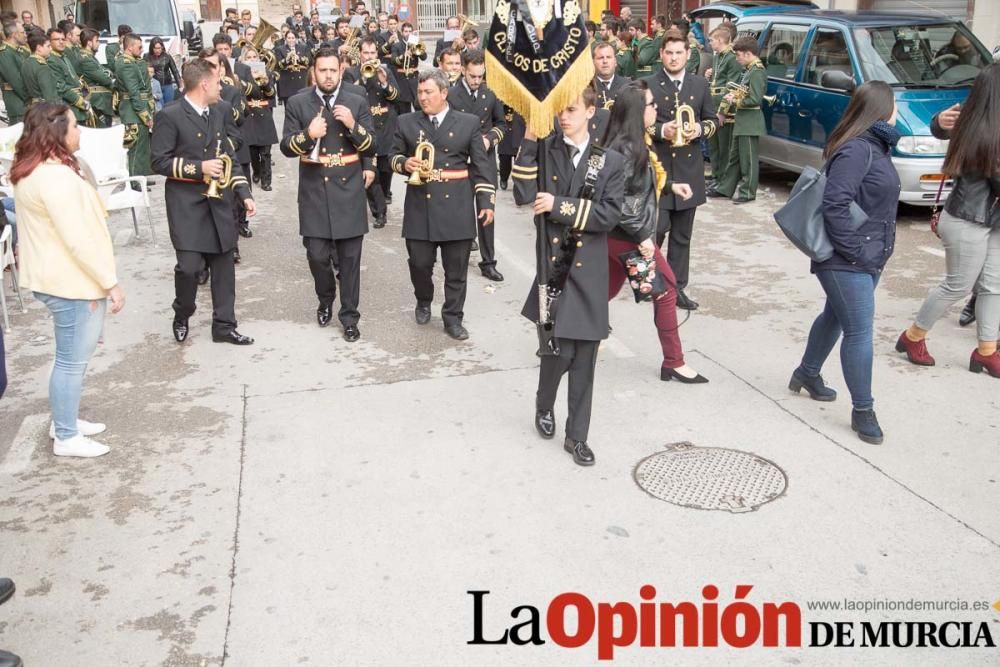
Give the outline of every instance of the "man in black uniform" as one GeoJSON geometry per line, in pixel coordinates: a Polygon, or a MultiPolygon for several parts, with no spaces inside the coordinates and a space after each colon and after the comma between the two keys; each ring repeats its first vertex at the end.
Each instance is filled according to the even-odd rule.
{"type": "Polygon", "coordinates": [[[224,175],[223,154],[235,163],[235,154],[227,140],[225,112],[215,106],[220,100],[220,72],[212,63],[203,59],[195,59],[186,64],[183,71],[184,97],[168,105],[156,115],[151,143],[152,165],[155,173],[166,176],[165,197],[170,234],[176,254],[173,334],[178,343],[185,341],[189,333],[188,319],[194,313],[198,275],[204,262],[210,267],[213,308],[212,339],[216,341],[249,346],[254,340],[238,333],[234,309],[235,285],[233,254],[237,236],[231,199],[238,196],[251,217],[257,211],[245,178],[235,170],[229,183],[218,182],[224,175]],[[206,184],[213,181],[219,186],[219,197],[206,197],[206,184]]]}
{"type": "Polygon", "coordinates": [[[386,205],[391,202],[391,181],[393,173],[389,161],[397,117],[395,103],[399,94],[395,79],[384,64],[378,58],[378,46],[376,40],[369,35],[361,39],[360,52],[363,70],[376,67],[374,75],[365,78],[363,71],[359,73],[359,83],[364,87],[376,135],[376,157],[377,181],[368,189],[372,194],[370,200],[381,204],[380,209],[374,211],[375,217],[374,227],[381,228],[386,225],[386,205]]]}
{"type": "MultiPolygon", "coordinates": [[[[490,165],[496,165],[496,148],[507,130],[503,105],[492,91],[488,89],[484,81],[485,75],[485,62],[483,52],[478,50],[469,50],[463,56],[462,78],[452,86],[448,98],[450,107],[454,110],[475,115],[479,118],[483,145],[486,149],[490,165]]],[[[480,258],[479,267],[483,276],[492,281],[503,281],[504,277],[496,268],[496,262],[493,224],[483,226],[481,220],[478,224],[478,237],[480,258]]],[[[495,168],[491,180],[494,187],[498,182],[495,168]]]]}
{"type": "Polygon", "coordinates": [[[477,117],[450,109],[447,101],[449,90],[447,79],[438,69],[421,71],[418,85],[417,98],[422,110],[399,117],[390,163],[395,172],[409,176],[414,172],[419,172],[422,184],[408,184],[404,206],[403,235],[408,250],[410,274],[416,300],[415,319],[421,325],[429,322],[434,294],[433,269],[439,247],[445,274],[445,300],[442,311],[445,333],[457,340],[467,340],[468,333],[463,324],[469,254],[472,240],[476,234],[476,210],[484,225],[492,224],[495,204],[494,167],[489,162],[477,117]],[[433,144],[433,164],[423,164],[428,155],[415,155],[420,142],[433,144]]]}
{"type": "Polygon", "coordinates": [[[595,110],[596,92],[590,86],[558,116],[560,131],[538,143],[529,129],[513,168],[513,194],[517,205],[530,205],[542,227],[538,232],[546,250],[536,250],[536,260],[550,290],[560,291],[558,314],[541,312],[537,275],[521,314],[536,323],[553,323],[551,344],[542,349],[534,425],[546,440],[555,436],[554,405],[562,375],[569,372],[568,409],[564,447],[578,465],[594,465],[594,455],[587,443],[593,394],[594,373],[600,341],[608,337],[608,289],[607,233],[619,224],[624,196],[624,161],[620,154],[598,148],[588,132],[595,110]]]}
{"type": "Polygon", "coordinates": [[[671,182],[689,183],[694,195],[686,200],[674,195],[669,187],[665,187],[659,199],[659,215],[657,229],[657,245],[661,245],[668,232],[667,259],[677,279],[677,307],[694,311],[699,305],[684,293],[689,277],[690,244],[696,207],[706,202],[704,162],[699,143],[699,137],[711,137],[717,130],[716,107],[711,97],[709,83],[704,77],[685,71],[689,53],[689,45],[685,36],[675,30],[668,30],[664,35],[660,53],[662,67],[646,80],[657,104],[657,120],[653,128],[653,147],[671,182]],[[677,127],[676,112],[678,104],[688,105],[693,109],[695,121],[686,132],[677,127]],[[675,148],[674,139],[680,130],[683,144],[675,148]]]}
{"type": "Polygon", "coordinates": [[[408,113],[412,110],[419,110],[416,100],[416,93],[420,61],[424,61],[427,57],[426,48],[421,44],[409,44],[409,38],[413,30],[412,23],[403,23],[400,32],[400,39],[392,44],[390,48],[393,65],[396,69],[396,78],[400,85],[399,106],[398,110],[399,114],[408,113]]]}
{"type": "MultiPolygon", "coordinates": [[[[433,61],[434,67],[441,67],[441,56],[445,50],[451,48],[455,40],[446,42],[443,36],[437,40],[433,61]]],[[[461,20],[456,16],[451,16],[446,19],[445,31],[459,31],[461,28],[461,20]]]]}
{"type": "Polygon", "coordinates": [[[592,52],[595,70],[594,87],[598,94],[597,105],[598,109],[610,109],[613,105],[615,96],[620,89],[630,81],[624,77],[615,74],[617,64],[614,46],[606,42],[598,42],[592,52]]]}
{"type": "Polygon", "coordinates": [[[367,99],[342,90],[340,78],[340,56],[332,49],[323,47],[317,52],[312,69],[315,86],[301,91],[287,101],[281,151],[285,156],[299,158],[299,225],[318,299],[317,320],[322,328],[330,322],[333,301],[336,295],[336,278],[332,266],[334,259],[338,262],[341,291],[339,319],[344,328],[343,336],[349,343],[360,339],[359,321],[360,275],[363,236],[369,231],[364,191],[375,179],[373,160],[375,140],[367,99]]]}

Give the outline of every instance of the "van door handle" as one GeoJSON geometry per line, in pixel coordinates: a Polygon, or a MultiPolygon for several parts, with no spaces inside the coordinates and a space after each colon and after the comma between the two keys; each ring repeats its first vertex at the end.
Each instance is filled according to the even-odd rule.
{"type": "Polygon", "coordinates": [[[808,110],[798,110],[798,115],[803,118],[807,118],[811,116],[812,112],[808,110]]]}

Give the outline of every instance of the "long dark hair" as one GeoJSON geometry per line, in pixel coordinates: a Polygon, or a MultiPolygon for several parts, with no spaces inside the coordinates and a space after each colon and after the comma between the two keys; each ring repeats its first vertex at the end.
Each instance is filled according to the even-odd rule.
{"type": "Polygon", "coordinates": [[[648,88],[646,81],[640,79],[626,85],[618,91],[615,97],[607,127],[600,145],[629,154],[634,161],[633,170],[634,177],[640,177],[648,167],[648,152],[645,141],[646,131],[644,123],[644,113],[646,105],[646,92],[648,88]],[[627,151],[618,150],[627,147],[627,151]]]}
{"type": "Polygon", "coordinates": [[[69,126],[69,106],[60,103],[38,102],[29,108],[24,120],[23,132],[15,146],[15,155],[10,173],[10,182],[15,184],[32,173],[42,163],[53,158],[73,169],[79,176],[80,172],[79,163],[66,146],[66,138],[69,126]]]}
{"type": "Polygon", "coordinates": [[[863,134],[878,120],[888,121],[892,116],[895,105],[893,89],[886,83],[878,80],[872,80],[864,83],[856,88],[841,120],[830,134],[823,152],[823,158],[829,158],[846,142],[863,134]]]}
{"type": "Polygon", "coordinates": [[[162,58],[167,55],[167,49],[163,40],[159,37],[153,37],[150,41],[146,60],[153,63],[157,58],[162,58]],[[162,48],[160,56],[156,56],[154,52],[154,48],[158,43],[162,48]]]}
{"type": "Polygon", "coordinates": [[[949,177],[976,173],[988,176],[1000,169],[1000,62],[987,67],[979,73],[963,106],[955,127],[951,133],[943,170],[949,177]]]}

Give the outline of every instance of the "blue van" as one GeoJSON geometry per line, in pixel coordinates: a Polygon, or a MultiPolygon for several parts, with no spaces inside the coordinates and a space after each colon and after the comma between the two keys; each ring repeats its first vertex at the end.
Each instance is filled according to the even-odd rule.
{"type": "MultiPolygon", "coordinates": [[[[723,16],[735,20],[740,35],[757,37],[761,46],[760,57],[768,73],[768,94],[776,96],[773,104],[763,106],[769,135],[760,140],[760,161],[797,172],[807,165],[819,167],[827,138],[840,119],[856,86],[867,80],[883,80],[896,90],[898,110],[897,128],[903,136],[892,156],[901,180],[900,202],[932,206],[937,194],[947,142],[931,137],[930,126],[934,114],[966,99],[972,82],[981,70],[992,63],[992,55],[962,22],[942,16],[909,13],[832,11],[738,0],[708,5],[689,12],[694,20],[723,16]]],[[[950,190],[951,182],[945,181],[945,194],[950,190]]]]}

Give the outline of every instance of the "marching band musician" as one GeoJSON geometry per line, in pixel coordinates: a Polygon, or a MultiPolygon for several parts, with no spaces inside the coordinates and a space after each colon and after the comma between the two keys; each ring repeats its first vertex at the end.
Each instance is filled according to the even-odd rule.
{"type": "Polygon", "coordinates": [[[81,92],[80,81],[69,59],[64,55],[67,48],[65,33],[55,27],[47,31],[50,40],[51,52],[47,60],[47,64],[52,72],[61,101],[69,105],[79,125],[85,124],[92,107],[81,92]]]}
{"type": "Polygon", "coordinates": [[[331,263],[337,260],[341,289],[339,319],[344,328],[344,339],[353,343],[360,338],[359,321],[360,277],[363,236],[368,232],[367,215],[362,191],[374,182],[375,175],[372,157],[375,151],[375,140],[367,100],[344,90],[341,83],[339,54],[334,49],[322,48],[317,54],[312,67],[315,86],[301,91],[288,101],[281,145],[283,155],[299,159],[299,225],[318,299],[317,322],[323,328],[330,323],[336,290],[336,278],[331,263]]]}
{"type": "Polygon", "coordinates": [[[392,44],[391,51],[393,64],[396,68],[396,78],[400,86],[400,90],[398,110],[399,115],[420,109],[416,97],[416,92],[418,83],[419,63],[427,58],[426,48],[421,44],[410,44],[409,40],[413,30],[413,25],[405,21],[400,30],[400,39],[392,44]]]}
{"type": "Polygon", "coordinates": [[[95,55],[100,42],[99,33],[95,30],[88,28],[81,32],[81,42],[83,46],[81,50],[79,73],[83,82],[89,90],[88,98],[95,113],[98,127],[110,127],[113,121],[114,112],[113,105],[113,95],[114,81],[105,68],[98,61],[95,55]]]}
{"type": "Polygon", "coordinates": [[[147,64],[141,59],[143,46],[141,37],[131,33],[122,38],[123,53],[119,56],[115,72],[115,88],[119,94],[119,103],[118,112],[122,123],[126,126],[125,141],[128,152],[129,175],[152,175],[150,162],[150,135],[153,125],[153,117],[155,110],[147,64]]]}
{"type": "Polygon", "coordinates": [[[514,157],[517,153],[523,140],[525,131],[525,123],[523,117],[510,107],[503,105],[504,111],[506,131],[497,147],[499,170],[499,188],[507,191],[509,180],[511,175],[514,157]]]}
{"type": "Polygon", "coordinates": [[[618,90],[629,82],[625,77],[616,75],[616,69],[617,65],[614,47],[608,42],[599,42],[594,48],[592,53],[595,71],[594,87],[597,93],[597,108],[602,109],[609,109],[613,104],[614,97],[618,90]]]}
{"type": "MultiPolygon", "coordinates": [[[[475,115],[479,120],[482,139],[490,165],[496,165],[496,146],[502,139],[507,129],[503,105],[496,96],[485,84],[485,59],[482,51],[469,51],[463,55],[462,75],[458,82],[452,85],[448,97],[450,106],[452,110],[475,115]]],[[[498,282],[503,281],[504,277],[496,268],[496,262],[493,225],[483,225],[481,220],[477,219],[479,252],[481,260],[479,266],[482,275],[491,281],[498,282]]],[[[496,169],[491,177],[491,182],[496,188],[497,180],[496,169]]]]}
{"type": "Polygon", "coordinates": [[[462,57],[457,51],[450,47],[443,50],[440,54],[439,63],[440,68],[447,78],[449,85],[456,83],[462,75],[462,57]]]}
{"type": "Polygon", "coordinates": [[[308,73],[310,65],[310,57],[305,46],[299,43],[294,31],[290,31],[286,34],[284,42],[275,48],[275,56],[277,60],[278,76],[278,98],[283,105],[287,99],[302,89],[307,85],[308,73]]]}
{"type": "Polygon", "coordinates": [[[455,340],[465,340],[469,335],[463,324],[469,258],[472,239],[476,236],[477,216],[486,225],[492,224],[495,204],[494,167],[489,162],[477,117],[450,109],[448,103],[449,87],[447,79],[440,70],[433,69],[420,72],[417,95],[421,111],[401,116],[398,121],[392,152],[391,164],[394,171],[409,177],[404,206],[403,232],[408,253],[410,274],[416,300],[415,318],[418,325],[429,323],[434,295],[433,270],[439,248],[445,275],[445,300],[441,312],[445,332],[455,340]]]}
{"type": "MultiPolygon", "coordinates": [[[[716,55],[712,67],[705,71],[705,76],[711,80],[710,92],[714,103],[719,110],[721,123],[716,134],[709,139],[709,149],[712,169],[713,189],[721,182],[728,166],[734,118],[732,112],[723,117],[721,104],[728,91],[728,84],[740,80],[740,68],[733,53],[731,42],[734,37],[734,27],[732,23],[726,23],[715,28],[709,35],[710,43],[716,55]]],[[[711,187],[708,194],[711,195],[711,187]]]]}
{"type": "MultiPolygon", "coordinates": [[[[249,180],[250,176],[250,151],[242,130],[245,121],[246,101],[242,82],[232,69],[228,58],[225,54],[228,43],[219,43],[220,49],[215,51],[215,62],[219,65],[222,100],[228,103],[231,108],[231,114],[227,127],[228,138],[236,154],[234,170],[238,167],[240,172],[248,182],[248,187],[252,190],[249,180]]],[[[240,201],[234,200],[234,215],[239,235],[247,238],[251,236],[248,219],[240,201]]],[[[235,263],[240,263],[241,258],[238,241],[233,254],[235,263]]],[[[230,39],[227,35],[216,35],[216,38],[230,39]]]]}
{"type": "Polygon", "coordinates": [[[22,65],[30,56],[27,46],[27,36],[23,26],[16,22],[10,22],[3,25],[4,41],[0,46],[0,83],[2,83],[2,95],[10,126],[22,121],[27,108],[28,96],[22,75],[22,65]]]}
{"type": "MultiPolygon", "coordinates": [[[[250,70],[250,79],[243,83],[249,85],[246,103],[247,107],[243,133],[250,150],[251,182],[259,182],[262,190],[272,191],[271,146],[279,142],[273,118],[273,107],[276,90],[274,74],[265,67],[262,72],[253,68],[253,63],[262,62],[259,53],[253,45],[246,45],[241,55],[241,60],[250,70]]],[[[248,226],[246,231],[252,236],[248,226]]]]}
{"type": "Polygon", "coordinates": [[[226,183],[226,156],[229,161],[235,160],[235,152],[227,140],[225,109],[217,104],[220,99],[220,69],[207,59],[199,58],[184,64],[182,76],[185,93],[181,99],[169,104],[157,114],[152,142],[153,164],[156,173],[166,177],[165,198],[171,240],[176,252],[173,334],[177,342],[185,342],[189,333],[189,318],[194,313],[199,273],[206,262],[210,268],[213,310],[212,341],[239,345],[251,345],[254,339],[238,333],[235,312],[235,278],[233,254],[237,236],[231,200],[234,196],[240,199],[251,217],[256,211],[246,179],[234,172],[226,183]],[[205,196],[216,191],[217,195],[205,196]]]}
{"type": "MultiPolygon", "coordinates": [[[[534,426],[543,438],[552,439],[556,431],[554,405],[562,375],[569,372],[568,405],[564,447],[578,465],[591,466],[596,461],[588,442],[595,370],[599,343],[609,336],[607,233],[619,224],[624,196],[624,160],[620,154],[597,147],[588,130],[595,111],[596,92],[590,87],[558,114],[559,130],[540,142],[529,129],[514,165],[513,197],[519,206],[531,205],[541,225],[548,251],[536,258],[540,268],[545,261],[547,284],[561,291],[558,314],[554,316],[554,340],[558,353],[541,354],[534,426]],[[545,173],[541,173],[539,165],[542,152],[545,173]]],[[[537,276],[521,313],[536,324],[552,320],[541,310],[537,276]]]]}
{"type": "Polygon", "coordinates": [[[389,69],[378,60],[378,46],[376,40],[369,35],[361,39],[360,53],[363,66],[375,66],[374,75],[366,78],[363,72],[359,74],[358,83],[364,87],[369,106],[376,137],[375,163],[377,175],[376,182],[367,190],[370,194],[370,203],[374,202],[379,209],[373,212],[375,216],[374,228],[383,228],[387,221],[387,205],[391,200],[391,180],[393,174],[389,160],[397,119],[395,102],[399,94],[396,82],[389,69]]]}

